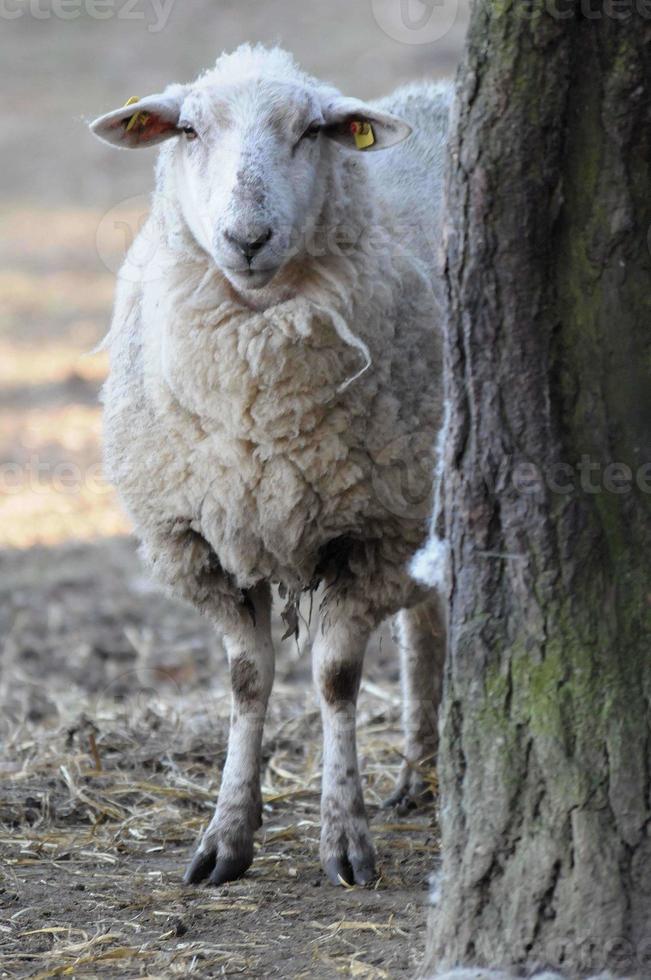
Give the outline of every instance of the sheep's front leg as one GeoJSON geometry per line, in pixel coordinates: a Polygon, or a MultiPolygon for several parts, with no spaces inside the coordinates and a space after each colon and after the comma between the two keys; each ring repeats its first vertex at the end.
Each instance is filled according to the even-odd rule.
{"type": "Polygon", "coordinates": [[[434,766],[438,745],[438,713],[442,692],[446,642],[444,619],[441,602],[438,596],[433,595],[424,602],[410,609],[401,611],[397,618],[397,639],[400,650],[403,723],[405,738],[405,756],[394,793],[384,802],[384,806],[396,806],[399,813],[404,813],[433,797],[424,771],[434,766]]]}
{"type": "Polygon", "coordinates": [[[253,834],[262,824],[262,810],[260,786],[261,747],[264,721],[274,673],[274,656],[271,636],[270,617],[271,601],[269,587],[264,583],[249,592],[252,605],[240,618],[236,627],[229,625],[224,634],[224,644],[229,658],[232,700],[228,747],[219,796],[214,816],[202,839],[184,879],[186,883],[195,883],[208,878],[211,885],[218,885],[241,876],[253,862],[253,834]]]}
{"type": "Polygon", "coordinates": [[[321,817],[322,822],[320,855],[323,868],[332,884],[369,884],[375,877],[375,853],[368,826],[359,772],[356,745],[356,706],[369,630],[341,621],[331,626],[321,626],[313,648],[313,664],[315,681],[320,700],[324,739],[321,817]]]}

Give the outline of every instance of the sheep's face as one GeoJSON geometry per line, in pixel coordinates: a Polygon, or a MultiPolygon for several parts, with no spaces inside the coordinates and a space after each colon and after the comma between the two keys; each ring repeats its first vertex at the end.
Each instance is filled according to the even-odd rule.
{"type": "Polygon", "coordinates": [[[254,290],[266,286],[291,259],[299,258],[306,228],[317,221],[323,205],[328,169],[321,132],[325,122],[322,107],[314,95],[288,84],[254,81],[229,90],[223,87],[191,92],[184,102],[179,123],[186,133],[175,156],[177,186],[186,221],[192,232],[237,290],[254,290]]]}
{"type": "Polygon", "coordinates": [[[197,241],[239,293],[266,288],[283,268],[306,261],[308,246],[324,217],[325,205],[337,184],[332,178],[341,153],[375,151],[393,145],[408,136],[411,128],[400,120],[342,96],[330,88],[268,78],[262,75],[234,82],[210,82],[208,76],[190,87],[172,86],[159,96],[152,96],[99,119],[91,126],[98,137],[118,145],[135,148],[173,138],[176,144],[165,149],[165,166],[172,168],[173,184],[187,225],[197,241]]]}

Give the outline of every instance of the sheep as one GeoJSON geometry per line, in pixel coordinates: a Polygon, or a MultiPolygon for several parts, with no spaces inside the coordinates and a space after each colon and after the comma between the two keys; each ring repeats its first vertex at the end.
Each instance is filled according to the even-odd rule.
{"type": "Polygon", "coordinates": [[[446,83],[414,85],[367,105],[304,73],[283,49],[243,45],[189,85],[175,84],[98,118],[90,127],[99,138],[121,148],[160,145],[151,213],[119,279],[113,319],[107,339],[112,366],[103,391],[106,468],[135,525],[145,559],[159,582],[209,616],[221,634],[229,663],[233,701],[228,748],[215,815],[201,839],[183,880],[217,885],[241,876],[252,863],[254,833],[261,824],[260,764],[263,723],[275,671],[270,623],[271,587],[279,586],[291,631],[301,593],[320,588],[319,624],[313,646],[314,679],[319,696],[324,736],[320,858],[332,884],[369,884],[377,874],[361,785],[355,739],[355,709],[368,636],[385,618],[398,614],[405,703],[406,757],[390,803],[404,809],[421,799],[426,788],[417,767],[437,750],[436,716],[445,641],[439,596],[409,577],[408,562],[426,539],[436,441],[442,415],[440,319],[432,270],[450,94],[446,83]]]}

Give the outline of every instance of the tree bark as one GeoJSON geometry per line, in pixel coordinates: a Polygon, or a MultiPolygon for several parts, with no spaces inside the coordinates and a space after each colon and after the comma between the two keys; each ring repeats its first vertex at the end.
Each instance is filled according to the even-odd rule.
{"type": "Polygon", "coordinates": [[[606,968],[627,976],[651,977],[651,462],[651,4],[643,0],[476,0],[460,77],[449,164],[445,238],[447,301],[446,367],[449,408],[443,499],[445,531],[450,550],[450,638],[439,767],[443,861],[440,898],[431,915],[429,962],[439,967],[463,964],[502,967],[554,967],[575,979],[606,968]]]}

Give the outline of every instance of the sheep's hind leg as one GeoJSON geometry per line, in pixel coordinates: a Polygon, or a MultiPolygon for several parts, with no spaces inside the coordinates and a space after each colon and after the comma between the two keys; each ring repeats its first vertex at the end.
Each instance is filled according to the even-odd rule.
{"type": "Polygon", "coordinates": [[[261,747],[264,721],[274,673],[274,658],[270,622],[271,600],[269,587],[265,582],[249,592],[252,608],[243,610],[237,626],[229,625],[224,634],[224,642],[229,658],[232,700],[228,748],[215,815],[204,835],[184,878],[185,883],[194,884],[208,877],[210,885],[218,885],[241,876],[253,862],[253,834],[262,824],[262,810],[260,786],[261,747]]]}
{"type": "Polygon", "coordinates": [[[405,737],[405,756],[394,793],[383,803],[385,807],[395,806],[401,815],[432,798],[425,771],[433,767],[438,747],[438,712],[442,691],[446,643],[444,620],[441,601],[438,596],[434,595],[411,609],[403,610],[396,616],[397,638],[400,651],[403,704],[403,725],[405,737]]]}
{"type": "Polygon", "coordinates": [[[356,705],[369,630],[344,620],[332,624],[323,623],[313,646],[313,663],[315,682],[320,698],[324,741],[321,814],[322,823],[320,852],[323,869],[332,884],[368,884],[375,879],[375,855],[367,821],[358,766],[356,744],[356,705]]]}

